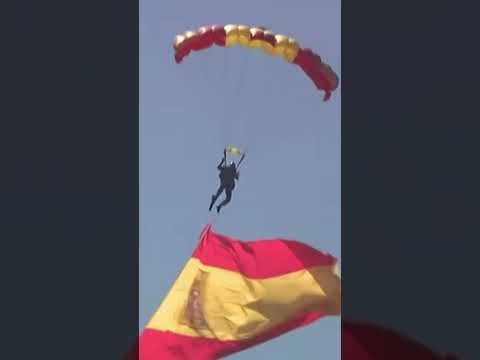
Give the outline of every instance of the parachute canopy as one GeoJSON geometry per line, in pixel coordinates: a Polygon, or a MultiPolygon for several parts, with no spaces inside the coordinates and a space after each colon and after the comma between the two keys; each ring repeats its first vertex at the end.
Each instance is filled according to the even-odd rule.
{"type": "Polygon", "coordinates": [[[263,27],[251,27],[243,25],[237,25],[232,24],[223,26],[217,25],[202,26],[196,31],[187,31],[176,36],[173,45],[175,52],[175,59],[176,63],[181,63],[184,57],[188,56],[191,51],[198,51],[210,48],[213,44],[223,47],[230,47],[237,44],[245,48],[260,49],[269,55],[281,57],[290,63],[298,65],[313,82],[318,89],[325,91],[324,101],[328,100],[334,90],[336,90],[339,84],[339,79],[337,75],[330,66],[322,61],[319,55],[308,48],[302,48],[298,42],[294,39],[285,35],[275,34],[271,31],[263,27]]]}

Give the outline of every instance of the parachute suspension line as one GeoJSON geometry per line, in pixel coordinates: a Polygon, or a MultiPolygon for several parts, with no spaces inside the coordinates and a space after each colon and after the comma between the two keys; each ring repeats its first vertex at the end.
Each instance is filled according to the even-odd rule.
{"type": "Polygon", "coordinates": [[[220,106],[219,117],[221,131],[220,138],[221,145],[223,146],[225,139],[230,137],[231,131],[231,125],[228,120],[228,108],[230,107],[228,94],[230,94],[229,83],[226,79],[229,73],[228,69],[229,59],[229,51],[223,51],[223,66],[221,76],[218,87],[219,94],[218,99],[221,105],[220,106]]]}
{"type": "Polygon", "coordinates": [[[214,54],[211,52],[204,52],[206,59],[206,67],[207,67],[206,71],[201,71],[201,76],[204,82],[203,86],[209,87],[212,81],[212,78],[211,74],[215,73],[214,72],[212,61],[214,54]]]}
{"type": "MultiPolygon", "coordinates": [[[[231,72],[232,74],[232,87],[229,86],[230,89],[223,89],[221,97],[223,99],[222,103],[223,108],[222,128],[222,135],[223,147],[235,140],[235,136],[233,133],[233,129],[238,128],[239,122],[240,113],[242,109],[242,105],[239,100],[245,84],[245,78],[247,74],[247,69],[249,65],[249,58],[247,53],[241,57],[239,66],[235,66],[239,71],[227,71],[230,65],[228,61],[225,61],[225,75],[231,72]]],[[[223,53],[230,53],[230,51],[226,51],[223,53]]],[[[225,82],[230,85],[229,81],[225,82]]]]}
{"type": "MultiPolygon", "coordinates": [[[[243,134],[243,137],[245,142],[241,144],[244,155],[247,153],[247,149],[253,149],[255,151],[254,141],[254,137],[252,136],[254,132],[253,127],[260,119],[256,119],[253,114],[248,117],[245,117],[245,112],[244,108],[241,109],[244,110],[240,113],[241,119],[240,121],[243,134]]],[[[267,96],[271,96],[275,91],[277,87],[275,81],[268,81],[260,83],[258,81],[253,84],[253,86],[257,88],[261,88],[263,94],[267,94],[267,96]]],[[[265,60],[261,65],[262,70],[261,71],[262,74],[270,74],[269,64],[267,60],[269,58],[261,58],[265,60]]],[[[253,79],[249,78],[245,80],[252,86],[253,79]]]]}
{"type": "MultiPolygon", "coordinates": [[[[323,93],[323,101],[327,101],[333,92],[338,88],[339,82],[338,76],[330,66],[316,53],[311,49],[303,47],[297,40],[289,36],[274,32],[263,26],[250,26],[239,24],[228,24],[224,25],[206,25],[192,31],[186,31],[175,36],[173,44],[175,63],[180,64],[184,58],[193,52],[202,51],[214,47],[230,48],[234,46],[238,49],[258,49],[265,54],[280,58],[300,70],[312,81],[314,86],[323,93]]],[[[233,92],[223,91],[218,100],[225,99],[217,108],[221,114],[223,105],[223,116],[222,123],[218,125],[222,130],[222,139],[231,139],[232,122],[237,120],[241,115],[241,103],[238,95],[243,87],[245,74],[242,70],[237,88],[233,92]],[[231,105],[232,97],[235,101],[235,106],[231,105]]],[[[236,53],[236,50],[229,51],[224,49],[225,58],[236,53]]],[[[275,82],[269,81],[269,86],[275,86],[275,82]]],[[[278,85],[274,92],[281,91],[278,85]]],[[[208,60],[209,65],[214,64],[208,60]]],[[[237,72],[232,72],[234,76],[237,72]]],[[[248,128],[244,125],[243,129],[248,128]]]]}
{"type": "MultiPolygon", "coordinates": [[[[250,58],[251,54],[246,54],[242,62],[242,66],[239,73],[240,74],[240,78],[237,84],[237,88],[235,90],[235,99],[238,101],[235,101],[236,107],[234,115],[232,119],[237,126],[236,128],[242,133],[238,135],[238,139],[242,139],[242,135],[245,136],[246,125],[246,121],[244,115],[244,111],[246,107],[239,101],[240,95],[245,87],[246,82],[249,71],[250,58]]],[[[238,144],[242,146],[245,144],[238,144]]]]}

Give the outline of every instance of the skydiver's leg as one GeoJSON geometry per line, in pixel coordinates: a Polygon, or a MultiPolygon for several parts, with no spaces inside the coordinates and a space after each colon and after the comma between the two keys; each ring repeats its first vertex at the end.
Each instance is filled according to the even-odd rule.
{"type": "Polygon", "coordinates": [[[211,202],[209,208],[209,210],[210,212],[214,204],[223,191],[224,189],[223,185],[220,185],[218,189],[216,194],[212,195],[211,202]]]}
{"type": "Polygon", "coordinates": [[[231,199],[232,193],[233,188],[231,187],[227,187],[229,188],[225,188],[226,197],[217,207],[217,212],[219,212],[222,207],[229,203],[231,199]]]}

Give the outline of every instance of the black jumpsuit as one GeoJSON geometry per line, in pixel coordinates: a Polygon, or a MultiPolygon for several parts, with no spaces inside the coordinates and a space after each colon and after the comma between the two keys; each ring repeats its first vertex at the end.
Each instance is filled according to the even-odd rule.
{"type": "Polygon", "coordinates": [[[238,174],[236,169],[235,162],[228,166],[224,165],[225,159],[222,159],[221,163],[216,167],[220,172],[219,176],[220,180],[220,185],[215,195],[213,195],[209,209],[210,211],[217,199],[224,190],[227,197],[217,206],[217,212],[219,212],[220,208],[229,203],[231,199],[232,193],[235,187],[235,179],[238,179],[238,174]]]}

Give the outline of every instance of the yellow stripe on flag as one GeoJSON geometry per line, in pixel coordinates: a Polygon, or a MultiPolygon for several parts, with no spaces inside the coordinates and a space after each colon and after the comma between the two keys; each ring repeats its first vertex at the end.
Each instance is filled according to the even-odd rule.
{"type": "Polygon", "coordinates": [[[250,279],[237,272],[203,265],[199,260],[191,257],[163,302],[146,327],[154,330],[169,331],[186,336],[213,338],[224,341],[249,339],[291,319],[300,313],[314,311],[327,315],[340,315],[341,299],[340,279],[335,275],[333,266],[319,266],[265,279],[250,279]]]}

